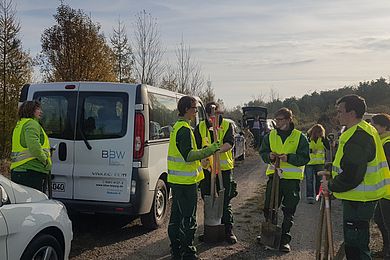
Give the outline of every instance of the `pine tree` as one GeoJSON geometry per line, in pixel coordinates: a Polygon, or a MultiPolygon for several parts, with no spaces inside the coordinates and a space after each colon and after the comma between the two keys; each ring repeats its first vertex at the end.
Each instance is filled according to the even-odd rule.
{"type": "Polygon", "coordinates": [[[1,94],[2,100],[0,108],[1,108],[1,128],[0,135],[1,137],[0,158],[6,158],[9,156],[12,136],[12,131],[15,125],[17,118],[17,111],[20,89],[23,85],[31,80],[32,72],[32,61],[28,52],[24,51],[19,37],[20,25],[16,18],[16,10],[12,0],[0,0],[0,71],[1,87],[1,94]]]}

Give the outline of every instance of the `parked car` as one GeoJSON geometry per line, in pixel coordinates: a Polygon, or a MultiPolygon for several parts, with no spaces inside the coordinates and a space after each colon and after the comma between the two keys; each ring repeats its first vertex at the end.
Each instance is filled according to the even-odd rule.
{"type": "Polygon", "coordinates": [[[275,128],[275,121],[272,119],[266,119],[266,121],[264,123],[264,131],[263,135],[267,134],[272,130],[275,128]]]}
{"type": "Polygon", "coordinates": [[[0,260],[6,260],[23,259],[21,260],[42,259],[57,260],[68,259],[73,235],[72,230],[72,225],[67,213],[65,206],[60,202],[55,200],[49,200],[45,194],[37,190],[14,183],[0,174],[0,260]]]}
{"type": "Polygon", "coordinates": [[[230,119],[225,119],[231,123],[233,129],[234,141],[233,152],[233,156],[235,160],[244,160],[245,158],[245,151],[246,143],[244,135],[242,130],[236,123],[236,122],[230,119]]]}

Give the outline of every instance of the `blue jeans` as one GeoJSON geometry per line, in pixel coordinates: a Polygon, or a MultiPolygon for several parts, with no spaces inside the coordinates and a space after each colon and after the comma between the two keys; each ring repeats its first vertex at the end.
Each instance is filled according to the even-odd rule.
{"type": "Polygon", "coordinates": [[[323,170],[325,165],[321,164],[316,164],[318,165],[306,165],[305,168],[306,191],[306,198],[313,198],[318,194],[320,185],[321,178],[322,177],[317,175],[318,172],[323,170]],[[314,183],[315,185],[315,189],[314,188],[314,183]],[[314,189],[315,193],[314,195],[314,189]]]}

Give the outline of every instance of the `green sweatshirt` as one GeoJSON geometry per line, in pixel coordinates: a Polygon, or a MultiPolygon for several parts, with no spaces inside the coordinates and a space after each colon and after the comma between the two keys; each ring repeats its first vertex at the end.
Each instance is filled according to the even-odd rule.
{"type": "Polygon", "coordinates": [[[42,146],[44,142],[44,135],[41,130],[41,126],[37,120],[31,120],[24,124],[21,133],[20,142],[23,147],[27,147],[32,156],[37,158],[32,160],[31,160],[24,164],[15,168],[14,167],[14,171],[21,172],[28,170],[31,170],[39,172],[48,173],[49,171],[45,169],[47,162],[47,154],[43,151],[42,146]]]}
{"type": "MultiPolygon", "coordinates": [[[[309,148],[309,144],[307,139],[305,135],[301,133],[297,150],[295,154],[287,154],[287,162],[292,165],[297,166],[301,166],[305,165],[310,161],[309,148]]],[[[268,133],[263,139],[259,152],[262,158],[265,163],[270,164],[271,162],[269,155],[270,155],[271,151],[269,137],[268,133]]],[[[294,128],[294,124],[291,124],[289,130],[285,131],[276,128],[277,134],[281,137],[283,144],[287,138],[291,133],[294,128]]]]}

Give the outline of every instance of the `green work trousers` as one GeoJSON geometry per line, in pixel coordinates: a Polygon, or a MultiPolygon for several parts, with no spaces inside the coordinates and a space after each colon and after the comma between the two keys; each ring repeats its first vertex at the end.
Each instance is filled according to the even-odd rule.
{"type": "Polygon", "coordinates": [[[194,257],[196,254],[196,248],[193,244],[194,236],[197,226],[196,220],[197,200],[197,184],[186,185],[182,184],[173,184],[169,183],[172,191],[172,201],[171,214],[168,229],[168,234],[171,244],[171,250],[173,255],[182,255],[184,259],[194,257]]]}
{"type": "Polygon", "coordinates": [[[357,260],[361,260],[372,259],[369,247],[369,239],[370,235],[369,224],[370,220],[373,216],[375,207],[378,201],[365,202],[342,200],[343,212],[343,227],[345,246],[346,259],[357,260]]]}
{"type": "Polygon", "coordinates": [[[45,192],[46,190],[47,183],[46,183],[48,175],[44,173],[31,170],[29,170],[21,172],[13,171],[12,169],[11,174],[11,180],[16,183],[36,189],[42,192],[45,192]]]}
{"type": "Polygon", "coordinates": [[[379,228],[382,235],[383,241],[383,247],[384,259],[386,260],[390,260],[390,213],[389,215],[390,209],[390,200],[388,199],[381,199],[378,203],[375,211],[374,218],[375,221],[379,228]]]}
{"type": "MultiPolygon", "coordinates": [[[[233,224],[234,220],[233,215],[231,203],[230,204],[231,199],[237,195],[236,190],[233,179],[233,174],[232,170],[223,170],[222,173],[223,186],[225,190],[224,193],[224,197],[223,214],[221,222],[226,225],[229,224],[233,224]]],[[[211,173],[207,170],[203,169],[205,177],[200,183],[202,198],[205,195],[210,195],[210,187],[211,173]]],[[[216,186],[219,187],[219,180],[217,176],[216,186]]]]}
{"type": "MultiPolygon", "coordinates": [[[[291,240],[291,236],[290,231],[293,224],[294,216],[297,206],[300,200],[300,180],[296,179],[280,179],[279,184],[279,196],[278,205],[282,205],[283,218],[282,227],[281,245],[288,244],[291,240]]],[[[273,175],[274,174],[270,175],[267,183],[265,200],[264,205],[264,215],[267,220],[270,214],[270,203],[272,184],[273,179],[273,175]]],[[[276,224],[275,220],[272,221],[276,224]]]]}

